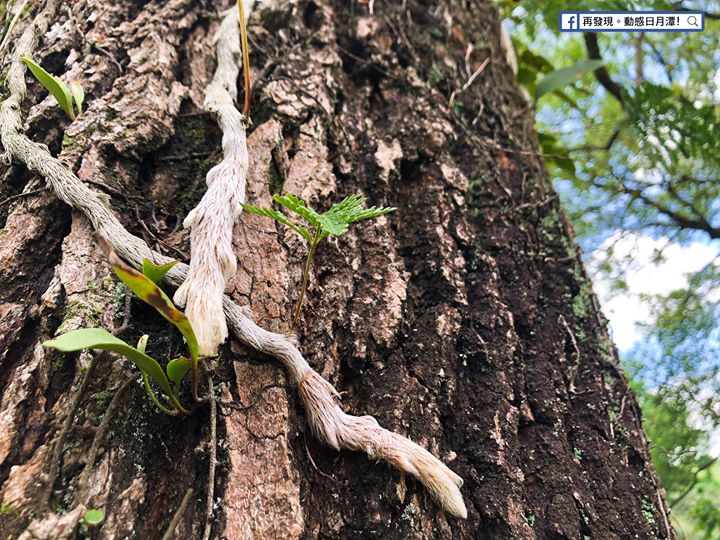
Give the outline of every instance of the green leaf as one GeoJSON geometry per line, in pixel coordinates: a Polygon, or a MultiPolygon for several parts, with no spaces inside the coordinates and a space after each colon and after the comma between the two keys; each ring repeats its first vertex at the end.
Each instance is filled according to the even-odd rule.
{"type": "MultiPolygon", "coordinates": [[[[307,220],[314,228],[319,227],[321,231],[319,238],[324,238],[331,234],[335,236],[339,236],[347,232],[349,224],[365,219],[376,217],[397,210],[393,208],[364,208],[365,199],[359,195],[352,195],[335,204],[325,213],[319,214],[314,210],[306,206],[304,202],[290,193],[284,196],[274,195],[274,200],[307,220]]],[[[304,237],[309,243],[313,244],[314,236],[308,229],[294,224],[282,213],[268,208],[263,208],[242,204],[243,208],[248,212],[258,215],[272,218],[290,227],[304,237]]]]}
{"type": "Polygon", "coordinates": [[[326,212],[319,216],[319,220],[323,229],[324,235],[330,234],[337,236],[344,234],[348,229],[349,224],[362,220],[372,218],[395,211],[395,207],[378,208],[376,207],[364,208],[365,199],[361,196],[356,194],[346,198],[340,202],[335,204],[326,212]]]}
{"type": "Polygon", "coordinates": [[[241,205],[246,212],[260,216],[269,217],[289,227],[308,241],[308,243],[312,242],[313,236],[306,228],[294,224],[282,213],[273,209],[254,206],[241,203],[241,205]]]}
{"type": "Polygon", "coordinates": [[[273,195],[273,199],[278,203],[285,207],[289,210],[299,215],[309,222],[314,227],[318,227],[320,215],[314,210],[306,206],[305,202],[288,192],[285,196],[277,195],[273,195]]]}
{"type": "Polygon", "coordinates": [[[56,99],[61,107],[72,121],[75,119],[72,100],[73,100],[71,92],[62,80],[44,70],[41,66],[37,64],[30,58],[23,56],[19,60],[26,64],[37,79],[56,99]]]}
{"type": "Polygon", "coordinates": [[[104,251],[113,270],[120,280],[142,300],[154,307],[163,317],[176,326],[185,338],[193,361],[199,358],[197,339],[191,325],[184,313],[177,309],[165,293],[149,278],[129,265],[116,254],[107,240],[98,235],[98,242],[104,251]]]}
{"type": "Polygon", "coordinates": [[[179,383],[183,378],[191,367],[191,361],[187,358],[181,356],[170,361],[167,366],[166,369],[168,377],[173,383],[179,383]]]}
{"type": "Polygon", "coordinates": [[[569,158],[565,159],[551,157],[553,158],[546,158],[547,163],[554,165],[564,174],[559,175],[559,177],[570,179],[574,178],[576,174],[575,167],[575,161],[569,158]]]}
{"type": "Polygon", "coordinates": [[[84,91],[82,87],[78,82],[72,81],[70,84],[70,90],[78,111],[78,115],[81,115],[83,112],[82,106],[84,101],[85,96],[84,91]]]}
{"type": "Polygon", "coordinates": [[[321,236],[326,237],[329,233],[335,236],[339,236],[348,231],[349,223],[341,214],[323,214],[320,219],[322,230],[321,236]]]}
{"type": "Polygon", "coordinates": [[[142,374],[143,384],[145,388],[146,392],[150,398],[160,411],[167,415],[174,416],[176,413],[161,403],[155,394],[149,382],[147,373],[143,371],[142,374]]]}
{"type": "Polygon", "coordinates": [[[162,280],[170,269],[180,261],[175,260],[160,266],[154,264],[149,259],[145,258],[142,264],[142,273],[156,284],[162,281],[162,280]]]}
{"type": "Polygon", "coordinates": [[[88,509],[84,515],[83,519],[87,525],[97,525],[103,522],[105,515],[103,511],[99,509],[88,509]]]}
{"type": "Polygon", "coordinates": [[[603,65],[603,60],[587,60],[578,63],[568,68],[561,69],[550,73],[541,79],[536,88],[535,97],[538,99],[549,92],[553,92],[570,84],[579,79],[585,74],[590,71],[594,71],[603,65]]]}
{"type": "Polygon", "coordinates": [[[518,58],[520,66],[525,65],[530,69],[539,73],[548,73],[554,71],[554,66],[548,59],[539,54],[528,49],[524,49],[518,58]]]}
{"type": "Polygon", "coordinates": [[[56,349],[62,352],[75,352],[86,349],[99,349],[111,351],[121,354],[130,360],[141,370],[148,373],[168,396],[174,396],[167,378],[161,366],[157,361],[101,328],[86,328],[72,331],[61,335],[53,339],[44,342],[43,346],[56,349]]]}
{"type": "Polygon", "coordinates": [[[146,352],[146,348],[149,337],[146,333],[145,335],[141,336],[138,342],[136,347],[140,352],[144,353],[146,352]]]}

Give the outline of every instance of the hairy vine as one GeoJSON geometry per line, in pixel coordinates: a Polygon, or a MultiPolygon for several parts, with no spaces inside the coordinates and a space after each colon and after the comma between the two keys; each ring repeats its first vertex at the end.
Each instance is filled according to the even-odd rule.
{"type": "MultiPolygon", "coordinates": [[[[240,56],[240,41],[238,19],[239,10],[231,9],[225,15],[219,30],[216,48],[218,63],[212,82],[207,87],[204,105],[206,109],[216,115],[223,132],[222,142],[224,157],[221,163],[211,169],[207,175],[208,190],[196,208],[191,211],[184,221],[184,226],[191,229],[191,260],[187,279],[177,290],[174,297],[175,302],[186,307],[185,312],[197,335],[201,356],[215,355],[218,347],[228,336],[227,326],[222,311],[222,299],[226,283],[236,271],[236,259],[232,247],[232,236],[233,226],[242,209],[240,205],[244,202],[248,159],[245,119],[235,107],[234,102],[237,96],[236,83],[239,74],[240,56]]],[[[248,15],[252,7],[252,1],[248,7],[248,15]]],[[[246,19],[240,22],[245,25],[246,19]]]]}

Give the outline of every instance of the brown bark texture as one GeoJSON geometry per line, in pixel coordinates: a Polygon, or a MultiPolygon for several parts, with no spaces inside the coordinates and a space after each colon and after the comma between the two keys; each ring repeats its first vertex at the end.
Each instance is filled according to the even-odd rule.
{"type": "MultiPolygon", "coordinates": [[[[417,481],[360,453],[333,450],[313,439],[296,392],[278,362],[230,339],[210,365],[218,391],[217,467],[211,516],[206,513],[211,447],[209,407],[201,407],[192,417],[170,418],[156,410],[139,384],[137,369],[119,356],[97,352],[63,355],[40,344],[61,331],[101,325],[131,343],[149,333],[148,353],[167,360],[185,351],[180,335],[137,298],[129,301],[94,241],[89,220],[62,203],[20,162],[3,168],[0,186],[0,515],[0,538],[162,538],[188,490],[193,489],[171,538],[202,538],[208,523],[212,538],[242,539],[349,538],[625,539],[671,537],[661,488],[653,470],[637,404],[621,371],[573,236],[537,152],[532,108],[521,94],[500,45],[499,20],[491,3],[475,1],[371,3],[324,0],[269,1],[256,3],[249,25],[253,86],[247,202],[268,206],[273,192],[292,192],[322,210],[343,196],[361,192],[372,205],[397,206],[397,212],[359,225],[319,247],[297,340],[309,363],[338,389],[347,412],[374,415],[381,424],[425,446],[463,477],[468,520],[447,516],[417,481]],[[101,526],[76,525],[85,507],[105,510],[101,526]],[[108,429],[93,452],[90,447],[104,419],[108,429]],[[463,91],[463,86],[484,62],[486,66],[463,91]]],[[[187,262],[190,237],[180,224],[203,194],[205,172],[221,160],[220,131],[201,103],[214,68],[213,37],[225,6],[197,0],[78,0],[61,5],[33,57],[49,71],[83,83],[87,111],[71,124],[40,84],[28,75],[27,134],[43,143],[87,184],[107,197],[126,227],[158,250],[187,262]]],[[[242,214],[235,228],[234,245],[239,266],[226,291],[239,303],[249,305],[259,325],[282,333],[287,327],[299,284],[306,247],[293,232],[264,218],[242,214]]],[[[31,2],[12,33],[19,36],[45,2],[31,2]]],[[[5,71],[14,45],[11,38],[2,67],[5,71]]]]}

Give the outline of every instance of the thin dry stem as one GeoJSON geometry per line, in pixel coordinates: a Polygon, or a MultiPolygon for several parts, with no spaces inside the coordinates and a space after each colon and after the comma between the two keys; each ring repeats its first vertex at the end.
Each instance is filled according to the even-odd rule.
{"type": "Polygon", "coordinates": [[[87,500],[83,501],[88,490],[88,483],[92,469],[94,465],[105,435],[116,410],[120,403],[120,399],[124,393],[137,378],[137,374],[134,373],[127,377],[121,386],[115,392],[106,410],[102,420],[95,432],[93,440],[87,456],[85,464],[78,483],[78,494],[76,498],[76,502],[84,502],[90,504],[87,500]]]}
{"type": "Polygon", "coordinates": [[[241,43],[243,62],[244,86],[244,107],[243,112],[246,122],[249,121],[250,103],[251,78],[250,73],[249,51],[247,31],[247,19],[244,12],[244,4],[243,0],[238,0],[238,8],[240,24],[241,38],[241,43]]]}
{"type": "Polygon", "coordinates": [[[310,245],[304,268],[301,286],[299,295],[291,324],[287,334],[292,333],[298,322],[301,314],[303,301],[307,290],[312,260],[318,241],[319,229],[316,229],[313,239],[310,245]]]}
{"type": "Polygon", "coordinates": [[[79,384],[74,394],[68,411],[61,428],[56,437],[54,442],[52,455],[49,463],[45,491],[41,502],[47,507],[52,497],[53,487],[60,470],[60,463],[63,451],[65,439],[72,427],[75,415],[79,407],[85,392],[94,373],[95,367],[97,363],[97,359],[88,352],[82,354],[78,362],[78,367],[80,364],[80,359],[84,356],[90,356],[90,362],[84,373],[79,368],[76,373],[75,382],[79,380],[79,384]]]}
{"type": "Polygon", "coordinates": [[[168,527],[163,535],[162,540],[170,540],[174,535],[175,530],[181,519],[191,499],[193,492],[193,488],[188,488],[168,527]]]}
{"type": "Polygon", "coordinates": [[[206,511],[203,540],[209,540],[212,529],[214,499],[215,479],[217,463],[217,404],[212,377],[208,376],[208,385],[210,405],[210,431],[209,452],[210,452],[207,484],[206,511]]]}

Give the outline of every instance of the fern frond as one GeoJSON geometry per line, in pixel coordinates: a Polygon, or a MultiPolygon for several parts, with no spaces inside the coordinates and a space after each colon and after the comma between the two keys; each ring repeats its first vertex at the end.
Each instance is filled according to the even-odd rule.
{"type": "Polygon", "coordinates": [[[354,215],[350,223],[354,223],[361,220],[373,218],[386,214],[390,213],[398,209],[394,207],[370,207],[354,215]]]}
{"type": "Polygon", "coordinates": [[[378,208],[376,207],[364,208],[365,198],[359,195],[352,195],[335,204],[326,212],[318,216],[323,229],[322,234],[323,238],[329,234],[339,236],[345,233],[348,229],[349,224],[365,219],[373,218],[397,210],[393,207],[388,207],[378,208]]]}
{"type": "Polygon", "coordinates": [[[289,220],[287,216],[280,212],[270,208],[264,208],[242,203],[240,204],[246,212],[260,216],[271,218],[289,227],[306,239],[307,243],[312,243],[313,239],[313,235],[304,227],[296,225],[289,220]]]}
{"type": "Polygon", "coordinates": [[[314,227],[316,227],[320,224],[319,219],[320,215],[314,210],[308,207],[303,200],[289,193],[283,196],[279,195],[272,195],[275,201],[289,210],[299,215],[314,227]]]}

